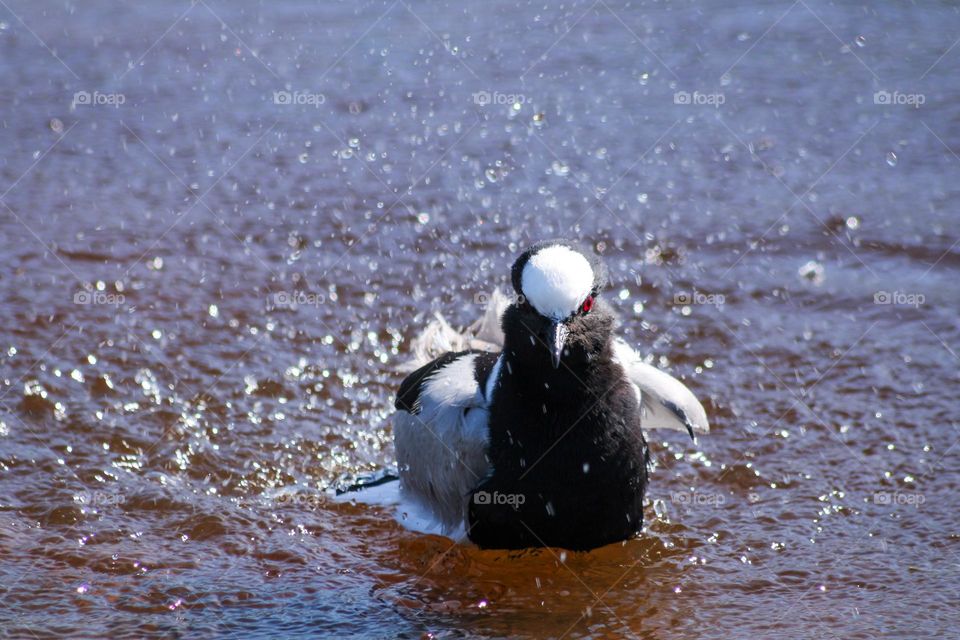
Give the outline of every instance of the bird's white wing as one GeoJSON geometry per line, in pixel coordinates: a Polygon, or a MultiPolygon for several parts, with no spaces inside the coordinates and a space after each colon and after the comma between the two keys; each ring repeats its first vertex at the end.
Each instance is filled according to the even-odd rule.
{"type": "Polygon", "coordinates": [[[683,383],[666,373],[644,362],[636,352],[622,339],[616,338],[613,343],[614,357],[624,370],[627,376],[637,389],[640,398],[642,411],[641,422],[644,429],[655,429],[660,428],[687,431],[693,439],[695,433],[709,433],[709,425],[704,408],[695,396],[683,383]]]}
{"type": "Polygon", "coordinates": [[[488,436],[488,382],[497,376],[498,354],[476,352],[448,353],[410,374],[401,386],[396,403],[397,412],[393,424],[398,467],[403,491],[434,513],[446,531],[452,530],[463,523],[469,494],[486,475],[489,467],[485,454],[488,436]]]}

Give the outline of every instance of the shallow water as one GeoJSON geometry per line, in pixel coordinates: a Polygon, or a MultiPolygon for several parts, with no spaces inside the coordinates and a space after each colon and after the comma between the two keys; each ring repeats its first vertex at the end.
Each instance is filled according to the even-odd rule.
{"type": "Polygon", "coordinates": [[[947,3],[589,3],[546,9],[542,3],[265,3],[243,7],[217,0],[182,5],[6,1],[0,8],[0,254],[6,267],[0,273],[0,627],[9,637],[478,637],[941,637],[956,628],[960,557],[957,389],[960,343],[956,172],[960,166],[958,9],[947,3]],[[679,433],[650,433],[655,464],[643,537],[587,553],[484,551],[406,532],[384,513],[327,499],[337,481],[391,465],[390,401],[412,335],[438,310],[462,325],[480,313],[483,291],[507,284],[507,267],[525,243],[552,235],[582,238],[607,258],[625,334],[702,397],[714,429],[695,446],[679,433]]]}

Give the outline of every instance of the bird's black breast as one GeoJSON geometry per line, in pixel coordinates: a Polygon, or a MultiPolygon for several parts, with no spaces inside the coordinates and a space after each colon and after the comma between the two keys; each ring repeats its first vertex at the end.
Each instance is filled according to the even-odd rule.
{"type": "Polygon", "coordinates": [[[479,352],[474,364],[474,377],[477,384],[482,393],[486,387],[489,377],[492,373],[497,360],[500,354],[489,352],[479,352]]]}
{"type": "Polygon", "coordinates": [[[648,449],[640,427],[640,413],[636,395],[618,366],[595,361],[575,374],[527,369],[508,361],[501,372],[499,385],[490,407],[490,438],[488,454],[493,472],[475,489],[469,504],[469,537],[482,547],[511,548],[548,545],[572,549],[589,549],[633,536],[642,526],[643,498],[647,480],[648,449]]]}

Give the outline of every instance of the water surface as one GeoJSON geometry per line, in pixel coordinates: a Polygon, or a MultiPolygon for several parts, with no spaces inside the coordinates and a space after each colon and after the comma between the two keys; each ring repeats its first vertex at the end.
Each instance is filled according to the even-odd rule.
{"type": "Polygon", "coordinates": [[[9,0],[0,8],[0,313],[0,627],[9,637],[601,637],[814,638],[943,637],[956,629],[960,551],[957,446],[960,252],[957,248],[960,16],[951,3],[705,2],[491,3],[353,2],[37,3],[9,0]],[[615,282],[608,295],[621,312],[624,334],[703,398],[714,429],[695,446],[679,433],[650,433],[654,465],[643,537],[587,553],[485,551],[407,532],[383,512],[328,501],[337,481],[392,465],[391,404],[411,338],[437,310],[461,326],[478,315],[483,292],[507,284],[508,267],[523,245],[553,235],[580,238],[605,256],[615,282]]]}

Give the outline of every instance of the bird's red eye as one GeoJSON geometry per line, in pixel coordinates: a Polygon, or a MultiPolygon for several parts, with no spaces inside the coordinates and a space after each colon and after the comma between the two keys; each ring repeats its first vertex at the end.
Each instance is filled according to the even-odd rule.
{"type": "Polygon", "coordinates": [[[589,313],[593,306],[594,300],[592,296],[588,296],[582,304],[581,309],[582,313],[589,313]]]}

